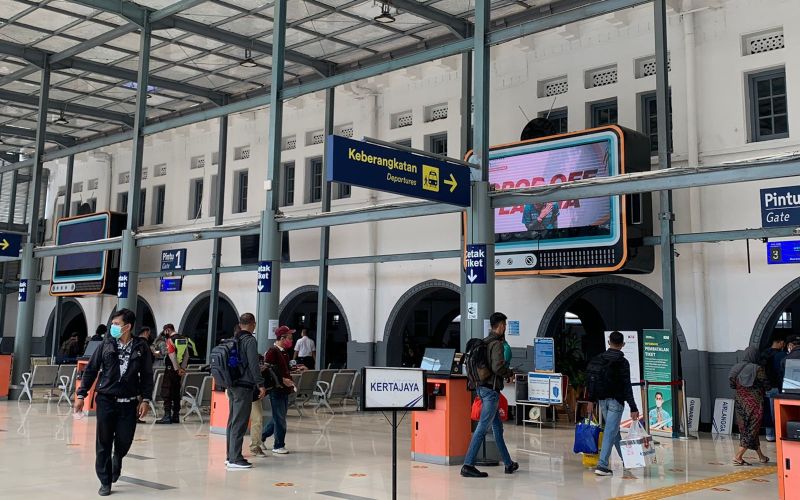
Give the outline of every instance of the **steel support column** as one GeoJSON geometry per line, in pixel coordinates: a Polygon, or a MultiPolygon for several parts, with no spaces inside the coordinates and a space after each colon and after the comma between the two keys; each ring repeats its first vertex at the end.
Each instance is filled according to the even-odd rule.
{"type": "MultiPolygon", "coordinates": [[[[221,263],[222,239],[217,237],[213,242],[211,265],[211,276],[208,331],[206,351],[206,362],[210,362],[211,351],[216,343],[217,318],[219,309],[219,297],[220,279],[219,268],[221,263]]],[[[224,201],[226,177],[228,130],[228,115],[219,118],[218,167],[216,193],[216,202],[215,225],[220,227],[224,222],[224,201]]]]}
{"type": "MultiPolygon", "coordinates": [[[[56,297],[56,302],[53,326],[53,338],[51,346],[51,358],[53,363],[55,363],[56,353],[60,341],[59,334],[61,330],[61,320],[63,304],[63,297],[56,297]]],[[[72,187],[74,168],[74,154],[68,157],[66,177],[65,187],[64,210],[62,217],[70,217],[70,211],[72,192],[72,187]]]]}
{"type": "MultiPolygon", "coordinates": [[[[320,253],[316,335],[316,345],[317,349],[316,368],[321,369],[326,368],[327,314],[328,272],[328,261],[330,245],[330,226],[320,227],[320,253]]],[[[324,129],[326,146],[323,161],[323,179],[321,200],[322,204],[321,209],[322,213],[330,212],[331,206],[331,182],[327,181],[331,158],[328,154],[328,143],[334,131],[334,116],[335,88],[330,88],[325,90],[325,106],[324,129]]]]}
{"type": "MultiPolygon", "coordinates": [[[[39,260],[34,258],[33,248],[39,243],[39,226],[41,190],[45,141],[51,73],[49,62],[46,61],[41,70],[41,76],[39,98],[39,108],[37,114],[37,127],[34,160],[29,191],[33,193],[28,199],[27,213],[28,219],[28,241],[23,244],[21,270],[21,279],[26,280],[28,284],[26,301],[19,303],[17,318],[17,326],[14,345],[14,359],[12,375],[13,384],[19,384],[24,373],[30,370],[30,360],[36,297],[34,281],[38,278],[39,260]]],[[[12,211],[16,205],[16,184],[14,190],[14,196],[11,200],[10,206],[12,211]]],[[[16,388],[12,396],[19,394],[16,388]]]]}
{"type": "Polygon", "coordinates": [[[258,320],[257,333],[259,350],[264,353],[269,341],[269,320],[279,320],[281,242],[281,237],[275,215],[278,210],[279,199],[282,128],[283,98],[282,94],[285,62],[284,56],[286,24],[286,2],[280,1],[275,3],[273,23],[273,47],[269,118],[267,181],[270,187],[266,195],[266,207],[262,214],[259,256],[259,261],[271,261],[271,291],[257,293],[258,320]]]}
{"type": "Polygon", "coordinates": [[[477,318],[470,320],[466,310],[462,310],[462,332],[462,340],[473,338],[483,338],[483,322],[494,312],[495,292],[494,249],[494,221],[493,212],[490,205],[488,177],[489,169],[488,156],[489,108],[490,74],[490,51],[487,40],[490,18],[490,0],[476,0],[475,6],[473,79],[474,83],[474,114],[475,118],[473,144],[473,158],[480,170],[474,173],[471,192],[471,205],[467,210],[467,223],[466,234],[467,244],[480,244],[486,246],[486,284],[471,284],[466,282],[464,290],[465,303],[477,303],[477,318]]]}
{"type": "Polygon", "coordinates": [[[136,95],[136,110],[134,121],[132,152],[132,161],[130,170],[127,212],[127,229],[123,231],[120,264],[120,272],[128,272],[128,290],[127,297],[119,297],[118,309],[126,308],[136,312],[138,291],[139,250],[135,243],[134,235],[138,228],[141,199],[141,176],[145,135],[143,130],[146,122],[147,107],[146,105],[147,97],[149,65],[151,38],[151,30],[149,21],[146,15],[140,33],[140,45],[136,95]]]}
{"type": "MultiPolygon", "coordinates": [[[[472,148],[472,136],[473,132],[472,127],[472,88],[473,56],[472,52],[461,53],[461,125],[460,131],[461,159],[472,148]]],[[[466,292],[466,273],[462,272],[460,274],[460,310],[462,313],[462,324],[466,324],[465,319],[467,318],[463,314],[467,307],[466,292]]],[[[462,347],[465,347],[470,338],[467,334],[467,328],[461,328],[460,333],[462,347]]],[[[463,230],[460,236],[460,247],[465,249],[466,235],[463,230]]]]}
{"type": "MultiPolygon", "coordinates": [[[[654,0],[654,19],[656,70],[656,87],[659,169],[665,170],[671,167],[670,139],[671,135],[671,119],[669,111],[669,77],[667,69],[668,46],[666,0],[654,0]]],[[[660,235],[663,311],[663,328],[672,333],[672,358],[674,370],[679,366],[679,353],[680,347],[675,328],[677,321],[676,308],[674,243],[672,239],[674,224],[672,190],[663,190],[659,192],[660,204],[660,235]]],[[[677,399],[673,397],[673,415],[679,415],[679,405],[677,399]]],[[[673,426],[673,438],[678,436],[679,426],[673,426]]]]}

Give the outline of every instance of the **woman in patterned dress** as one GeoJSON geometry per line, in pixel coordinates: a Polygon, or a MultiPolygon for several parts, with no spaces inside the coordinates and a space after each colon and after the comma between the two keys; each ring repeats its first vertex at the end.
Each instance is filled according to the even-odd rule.
{"type": "Polygon", "coordinates": [[[740,435],[740,448],[733,461],[734,466],[747,466],[752,465],[744,460],[744,455],[747,450],[753,450],[757,452],[760,463],[768,463],[769,459],[761,452],[759,436],[763,415],[763,400],[770,385],[764,369],[759,363],[759,353],[757,349],[751,346],[745,350],[743,361],[735,365],[731,370],[729,376],[731,387],[736,390],[735,409],[735,416],[740,435]]]}

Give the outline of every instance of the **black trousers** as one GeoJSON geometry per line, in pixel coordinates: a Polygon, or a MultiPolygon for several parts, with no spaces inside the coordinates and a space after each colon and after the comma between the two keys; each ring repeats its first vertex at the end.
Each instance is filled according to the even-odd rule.
{"type": "Polygon", "coordinates": [[[98,395],[96,399],[96,418],[97,422],[96,443],[96,473],[101,483],[109,485],[112,483],[112,451],[117,462],[121,467],[122,459],[128,452],[133,440],[137,423],[137,414],[138,400],[134,398],[131,402],[120,403],[113,397],[98,395]]]}
{"type": "Polygon", "coordinates": [[[315,366],[315,361],[313,356],[307,356],[303,357],[298,357],[297,362],[304,365],[310,370],[313,370],[315,366]]]}
{"type": "Polygon", "coordinates": [[[181,386],[181,377],[175,369],[166,368],[164,374],[164,378],[162,388],[162,397],[164,400],[164,407],[165,415],[170,415],[170,410],[172,413],[172,418],[177,419],[180,413],[181,401],[182,396],[180,392],[181,386]]]}

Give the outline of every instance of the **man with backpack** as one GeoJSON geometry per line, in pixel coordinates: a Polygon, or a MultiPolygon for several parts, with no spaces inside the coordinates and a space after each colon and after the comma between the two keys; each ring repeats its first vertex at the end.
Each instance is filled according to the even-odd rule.
{"type": "Polygon", "coordinates": [[[488,478],[488,473],[482,472],[474,466],[477,455],[483,443],[486,432],[491,424],[497,446],[504,463],[506,474],[512,474],[519,468],[519,464],[511,459],[503,437],[503,425],[499,412],[500,393],[504,386],[504,381],[515,374],[507,365],[504,355],[504,346],[507,318],[503,313],[495,312],[490,317],[491,334],[485,339],[473,339],[468,342],[466,351],[468,376],[470,388],[475,390],[476,396],[481,399],[481,412],[478,424],[473,434],[461,472],[462,477],[488,478]]]}
{"type": "Polygon", "coordinates": [[[625,402],[629,405],[631,418],[635,423],[639,418],[639,413],[633,394],[630,375],[630,365],[622,350],[625,344],[623,334],[617,331],[610,333],[608,342],[609,346],[608,350],[592,358],[586,369],[588,398],[591,402],[588,406],[588,413],[592,415],[594,408],[594,402],[598,402],[604,420],[604,434],[598,464],[594,473],[599,476],[610,476],[614,474],[609,467],[610,456],[612,448],[616,447],[618,454],[622,457],[620,445],[620,428],[625,402]]]}
{"type": "Polygon", "coordinates": [[[272,451],[276,456],[285,455],[289,453],[285,446],[285,437],[287,430],[287,419],[289,395],[294,391],[294,387],[289,366],[288,350],[292,347],[294,330],[286,326],[281,326],[274,331],[277,338],[275,343],[267,352],[265,356],[265,363],[274,367],[277,374],[281,379],[281,387],[276,387],[269,392],[272,414],[272,419],[265,425],[261,437],[263,441],[274,435],[274,442],[272,451]]]}
{"type": "MultiPolygon", "coordinates": [[[[226,368],[230,373],[230,385],[226,387],[229,403],[229,414],[226,435],[226,447],[227,451],[226,466],[227,470],[251,469],[253,465],[242,456],[242,450],[243,440],[247,430],[255,388],[258,388],[258,399],[263,399],[266,394],[260,370],[257,339],[253,336],[256,325],[255,316],[251,313],[245,313],[240,316],[239,323],[240,329],[234,340],[236,347],[232,346],[230,356],[236,358],[235,363],[227,359],[226,368]],[[236,363],[236,368],[229,366],[236,363]]],[[[212,350],[212,374],[215,372],[215,356],[212,350]]]]}
{"type": "Polygon", "coordinates": [[[168,424],[179,423],[180,410],[182,397],[181,393],[182,377],[185,375],[189,360],[188,343],[187,338],[172,329],[166,341],[166,352],[165,369],[163,377],[162,396],[164,403],[164,416],[154,423],[159,424],[168,424]]]}

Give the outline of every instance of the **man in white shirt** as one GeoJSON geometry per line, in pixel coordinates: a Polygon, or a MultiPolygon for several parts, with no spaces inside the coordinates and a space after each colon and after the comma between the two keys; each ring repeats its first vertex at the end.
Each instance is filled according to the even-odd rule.
{"type": "Polygon", "coordinates": [[[297,342],[295,346],[294,359],[300,364],[304,365],[309,369],[313,370],[315,368],[316,348],[314,341],[308,336],[307,328],[301,328],[301,337],[297,342]]]}

